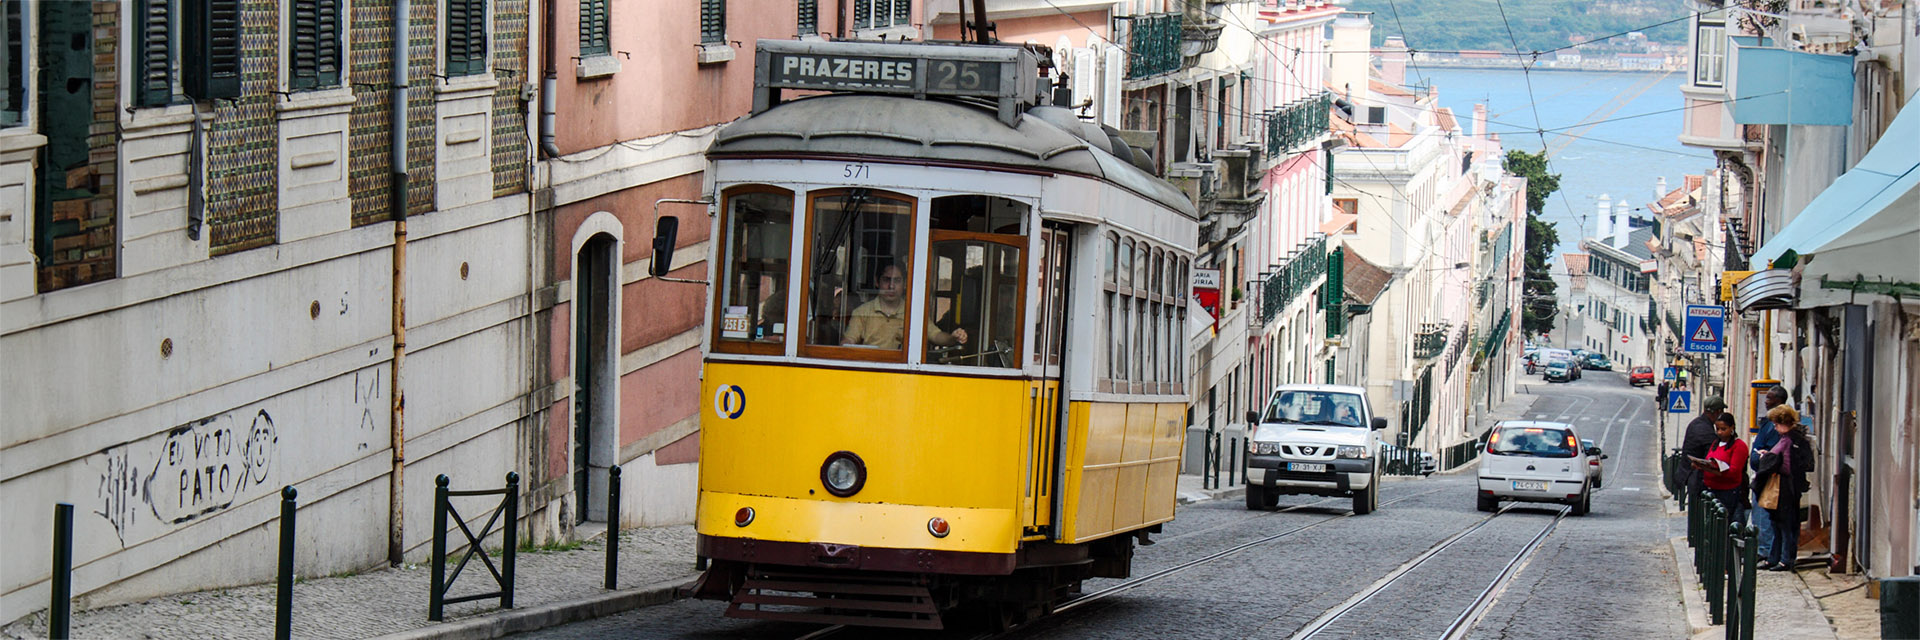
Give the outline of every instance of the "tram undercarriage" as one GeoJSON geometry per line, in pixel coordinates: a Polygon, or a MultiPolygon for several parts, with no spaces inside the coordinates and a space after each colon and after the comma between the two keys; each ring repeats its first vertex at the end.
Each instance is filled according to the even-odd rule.
{"type": "Polygon", "coordinates": [[[871,550],[821,543],[769,543],[762,541],[701,537],[701,552],[718,551],[734,559],[702,555],[708,567],[682,594],[693,598],[729,601],[728,617],[810,623],[937,630],[953,627],[980,627],[1003,630],[1051,613],[1056,606],[1078,596],[1083,581],[1092,578],[1128,578],[1135,541],[1160,530],[1158,524],[1132,535],[1119,535],[1079,544],[1035,543],[1014,554],[969,554],[992,557],[970,559],[942,558],[928,550],[871,550]],[[788,546],[807,548],[812,556],[806,565],[756,562],[757,550],[788,546]],[[904,557],[928,571],[893,571],[862,568],[868,560],[894,569],[904,557]],[[953,571],[977,570],[1002,561],[1013,569],[1002,574],[966,574],[953,571]]]}

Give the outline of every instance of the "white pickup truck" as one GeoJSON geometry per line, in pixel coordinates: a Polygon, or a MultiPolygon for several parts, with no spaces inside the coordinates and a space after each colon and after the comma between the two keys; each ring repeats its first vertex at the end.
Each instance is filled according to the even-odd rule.
{"type": "Polygon", "coordinates": [[[1249,412],[1248,471],[1246,498],[1247,509],[1260,510],[1275,508],[1280,494],[1297,494],[1352,497],[1354,514],[1364,516],[1377,508],[1380,473],[1376,458],[1381,445],[1377,432],[1388,427],[1385,418],[1374,417],[1363,388],[1350,386],[1289,384],[1275,387],[1264,411],[1249,412]]]}

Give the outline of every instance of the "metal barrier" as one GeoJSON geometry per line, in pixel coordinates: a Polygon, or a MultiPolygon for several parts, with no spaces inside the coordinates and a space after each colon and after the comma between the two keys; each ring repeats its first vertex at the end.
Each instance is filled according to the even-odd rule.
{"type": "Polygon", "coordinates": [[[1724,624],[1725,586],[1730,557],[1730,539],[1728,535],[1729,513],[1717,498],[1708,497],[1702,500],[1703,544],[1695,558],[1702,558],[1703,573],[1701,577],[1707,596],[1711,624],[1724,624]]]}
{"type": "Polygon", "coordinates": [[[1386,475],[1395,475],[1412,476],[1421,474],[1420,461],[1422,450],[1414,448],[1402,447],[1398,445],[1389,443],[1383,443],[1378,454],[1382,472],[1386,475]]]}
{"type": "Polygon", "coordinates": [[[504,489],[457,491],[449,490],[450,478],[443,474],[436,478],[430,605],[428,620],[437,622],[443,619],[444,605],[498,597],[502,608],[513,609],[514,564],[517,544],[517,523],[519,492],[519,475],[509,471],[504,489]],[[450,598],[445,595],[469,561],[478,554],[500,588],[496,591],[450,598]],[[499,508],[495,509],[477,536],[450,503],[452,497],[487,496],[503,495],[499,508]],[[447,523],[450,514],[468,543],[464,555],[450,577],[445,572],[447,556],[447,523]],[[501,530],[503,538],[502,564],[496,568],[482,544],[504,515],[505,523],[501,530]]]}
{"type": "Polygon", "coordinates": [[[275,633],[276,640],[288,640],[292,637],[291,628],[297,500],[297,492],[291,485],[283,487],[280,521],[278,571],[276,590],[275,633]]]}
{"type": "Polygon", "coordinates": [[[1724,611],[1728,614],[1725,624],[1725,639],[1730,640],[1752,640],[1754,636],[1755,590],[1758,555],[1757,528],[1735,523],[1729,536],[1729,555],[1733,561],[1727,568],[1727,579],[1724,611]]]}

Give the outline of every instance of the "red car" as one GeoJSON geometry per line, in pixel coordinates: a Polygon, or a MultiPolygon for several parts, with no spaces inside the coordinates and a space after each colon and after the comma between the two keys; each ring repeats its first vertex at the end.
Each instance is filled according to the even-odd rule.
{"type": "Polygon", "coordinates": [[[1631,386],[1650,385],[1654,385],[1654,373],[1652,367],[1648,366],[1639,366],[1633,368],[1629,375],[1629,381],[1631,386]]]}

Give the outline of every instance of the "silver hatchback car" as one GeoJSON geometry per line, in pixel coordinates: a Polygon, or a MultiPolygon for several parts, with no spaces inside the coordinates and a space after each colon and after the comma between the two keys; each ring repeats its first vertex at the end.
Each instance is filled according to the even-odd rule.
{"type": "Polygon", "coordinates": [[[1583,448],[1574,427],[1570,424],[1551,422],[1511,421],[1497,424],[1492,430],[1483,450],[1478,470],[1477,506],[1480,511],[1496,511],[1500,500],[1570,504],[1572,516],[1585,516],[1591,509],[1592,479],[1589,474],[1589,451],[1583,448]]]}

